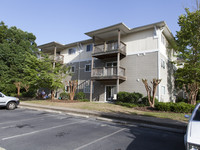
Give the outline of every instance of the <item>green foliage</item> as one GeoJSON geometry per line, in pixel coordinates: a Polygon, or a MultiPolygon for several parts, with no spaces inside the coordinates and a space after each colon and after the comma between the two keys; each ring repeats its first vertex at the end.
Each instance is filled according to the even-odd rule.
{"type": "MultiPolygon", "coordinates": [[[[38,59],[37,56],[39,53],[37,46],[35,42],[36,38],[32,33],[25,32],[15,27],[8,28],[2,21],[0,24],[0,83],[0,91],[8,95],[16,93],[16,88],[13,82],[20,82],[28,85],[33,89],[44,88],[48,88],[52,90],[63,87],[62,80],[66,75],[66,72],[69,68],[58,63],[56,65],[55,69],[53,70],[51,61],[48,57],[43,55],[44,59],[38,59]]],[[[22,86],[21,90],[24,91],[22,86]]],[[[31,93],[27,93],[28,95],[31,93]]]]}
{"type": "Polygon", "coordinates": [[[77,100],[81,100],[85,99],[86,96],[85,93],[81,92],[78,92],[78,94],[77,92],[75,96],[77,100]]]}
{"type": "Polygon", "coordinates": [[[127,103],[133,103],[137,104],[139,100],[140,99],[144,96],[140,93],[138,93],[132,92],[134,93],[124,92],[119,92],[117,95],[117,101],[127,103]]]}
{"type": "Polygon", "coordinates": [[[58,63],[56,65],[54,70],[52,67],[52,63],[48,56],[44,55],[43,54],[44,58],[42,59],[38,59],[38,58],[34,56],[29,54],[29,57],[25,60],[26,64],[26,65],[23,70],[25,75],[24,79],[31,85],[35,87],[36,88],[48,88],[52,90],[54,90],[58,88],[63,88],[64,86],[62,82],[62,79],[66,77],[67,74],[66,73],[69,68],[58,63]]]}
{"type": "Polygon", "coordinates": [[[69,93],[64,92],[60,94],[61,99],[69,99],[70,95],[69,97],[69,93]]]}
{"type": "MultiPolygon", "coordinates": [[[[140,104],[144,104],[142,105],[149,106],[150,105],[148,99],[147,95],[146,97],[143,97],[139,103],[140,104]]],[[[155,98],[155,104],[158,103],[158,99],[155,98]]],[[[152,100],[152,97],[151,98],[152,100]]]]}
{"type": "Polygon", "coordinates": [[[23,82],[24,78],[23,70],[26,64],[25,63],[25,59],[28,57],[27,54],[30,54],[35,56],[38,51],[37,46],[35,42],[36,37],[31,33],[25,32],[15,27],[12,27],[8,28],[2,21],[0,24],[0,71],[1,69],[0,76],[0,91],[4,92],[4,93],[9,95],[13,93],[16,93],[16,88],[14,84],[12,83],[17,82],[23,82]]]}
{"type": "Polygon", "coordinates": [[[177,97],[176,100],[177,104],[179,102],[183,102],[187,103],[188,101],[188,100],[181,97],[177,97]]]}
{"type": "Polygon", "coordinates": [[[22,97],[27,97],[31,98],[36,97],[37,90],[32,88],[31,90],[30,88],[28,92],[25,92],[27,91],[22,92],[22,97]]]}
{"type": "MultiPolygon", "coordinates": [[[[183,67],[181,67],[177,70],[175,74],[176,82],[176,86],[182,89],[184,85],[189,85],[194,83],[198,85],[199,84],[200,84],[200,37],[200,10],[195,10],[197,11],[190,12],[189,9],[184,9],[186,10],[186,14],[180,16],[178,22],[178,23],[180,27],[180,31],[178,31],[176,37],[175,42],[172,42],[172,46],[176,52],[178,57],[180,61],[177,62],[177,65],[181,65],[183,67]]],[[[188,86],[185,86],[188,93],[191,93],[195,90],[191,91],[188,86]]],[[[189,98],[189,101],[195,102],[194,101],[195,96],[192,97],[194,98],[189,98]]]]}
{"type": "Polygon", "coordinates": [[[194,110],[195,106],[194,105],[183,103],[185,102],[176,103],[168,102],[170,103],[159,102],[155,104],[155,108],[160,111],[169,111],[179,113],[190,113],[194,110]]]}

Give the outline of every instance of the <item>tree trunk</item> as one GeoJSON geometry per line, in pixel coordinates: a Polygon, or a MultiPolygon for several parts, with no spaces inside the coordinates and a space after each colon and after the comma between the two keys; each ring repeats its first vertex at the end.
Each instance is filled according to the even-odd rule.
{"type": "Polygon", "coordinates": [[[51,100],[54,100],[55,98],[55,91],[53,89],[51,92],[51,100]]]}
{"type": "Polygon", "coordinates": [[[196,83],[188,83],[186,88],[186,85],[183,85],[183,89],[186,94],[186,95],[188,99],[188,103],[194,105],[196,105],[196,99],[198,92],[199,88],[199,84],[195,82],[196,83]]]}
{"type": "Polygon", "coordinates": [[[19,98],[20,94],[21,82],[16,82],[14,83],[17,89],[17,94],[19,98]]]}
{"type": "Polygon", "coordinates": [[[69,81],[70,91],[70,100],[72,100],[73,102],[74,98],[78,84],[78,81],[76,80],[72,80],[74,81],[69,81]]]}
{"type": "Polygon", "coordinates": [[[153,86],[153,94],[152,92],[153,96],[151,96],[151,92],[152,90],[150,86],[148,84],[147,79],[142,79],[143,84],[144,83],[147,93],[149,103],[152,108],[154,108],[155,102],[155,97],[158,84],[161,82],[161,79],[153,79],[153,81],[151,82],[153,86]]]}

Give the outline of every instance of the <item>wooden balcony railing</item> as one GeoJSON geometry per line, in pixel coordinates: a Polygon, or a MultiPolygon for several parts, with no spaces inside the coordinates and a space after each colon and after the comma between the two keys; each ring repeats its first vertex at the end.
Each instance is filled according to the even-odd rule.
{"type": "Polygon", "coordinates": [[[105,44],[106,43],[102,44],[95,45],[94,49],[93,54],[104,53],[106,53],[114,51],[119,51],[124,53],[125,55],[126,53],[126,44],[121,41],[120,40],[120,45],[118,45],[118,42],[116,42],[105,44]]]}
{"type": "MultiPolygon", "coordinates": [[[[92,77],[108,77],[117,76],[117,71],[117,67],[103,67],[99,68],[93,68],[92,75],[92,77]]],[[[118,76],[124,77],[125,79],[125,68],[121,67],[119,67],[119,74],[118,76]]]]}
{"type": "Polygon", "coordinates": [[[54,57],[55,56],[51,55],[49,57],[52,61],[56,60],[54,61],[57,62],[63,63],[64,61],[64,56],[62,55],[56,55],[55,60],[54,57]]]}

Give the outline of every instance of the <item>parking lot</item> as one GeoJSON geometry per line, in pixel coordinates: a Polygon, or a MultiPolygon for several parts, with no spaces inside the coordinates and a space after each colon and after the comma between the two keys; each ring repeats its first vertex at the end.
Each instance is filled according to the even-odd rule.
{"type": "Polygon", "coordinates": [[[175,150],[184,149],[183,140],[183,134],[174,133],[165,131],[141,127],[134,125],[122,125],[110,122],[99,121],[92,118],[76,117],[64,114],[52,113],[43,111],[39,111],[21,108],[11,111],[1,108],[0,109],[0,149],[13,150],[155,150],[159,149],[166,150],[175,150]]]}

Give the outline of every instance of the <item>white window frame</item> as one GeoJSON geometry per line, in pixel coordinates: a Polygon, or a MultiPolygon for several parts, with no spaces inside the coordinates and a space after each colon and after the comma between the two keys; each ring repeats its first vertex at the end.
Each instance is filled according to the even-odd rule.
{"type": "Polygon", "coordinates": [[[68,54],[71,55],[75,54],[76,52],[76,48],[69,48],[68,50],[68,54]],[[70,51],[71,51],[71,52],[70,53],[70,51]]]}
{"type": "Polygon", "coordinates": [[[161,36],[161,41],[163,45],[166,45],[166,40],[164,35],[162,33],[161,36]]]}
{"type": "Polygon", "coordinates": [[[166,90],[165,86],[161,86],[161,95],[165,95],[166,94],[166,90]]]}
{"type": "Polygon", "coordinates": [[[91,64],[85,64],[85,72],[91,72],[91,64]],[[88,71],[86,70],[86,66],[90,66],[90,70],[88,71]]]}
{"type": "Polygon", "coordinates": [[[86,45],[86,52],[91,52],[93,49],[93,44],[90,44],[86,45]],[[90,49],[88,51],[88,46],[90,46],[90,49]]]}
{"type": "Polygon", "coordinates": [[[161,59],[161,66],[164,70],[166,68],[166,64],[164,59],[161,59]]]}

